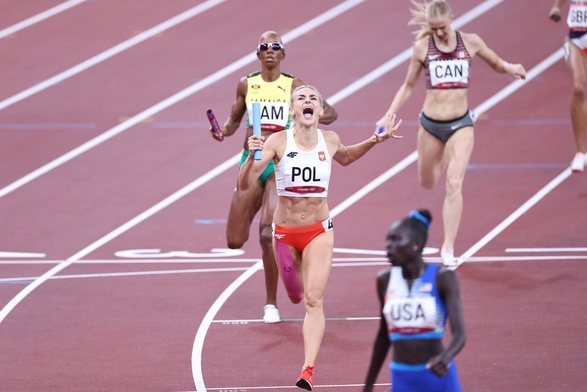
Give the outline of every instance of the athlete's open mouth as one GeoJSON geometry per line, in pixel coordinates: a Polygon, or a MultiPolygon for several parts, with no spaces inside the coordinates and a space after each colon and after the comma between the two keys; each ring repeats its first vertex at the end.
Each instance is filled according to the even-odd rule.
{"type": "Polygon", "coordinates": [[[303,108],[303,113],[304,117],[309,119],[310,118],[313,116],[314,108],[310,106],[308,106],[303,108]]]}

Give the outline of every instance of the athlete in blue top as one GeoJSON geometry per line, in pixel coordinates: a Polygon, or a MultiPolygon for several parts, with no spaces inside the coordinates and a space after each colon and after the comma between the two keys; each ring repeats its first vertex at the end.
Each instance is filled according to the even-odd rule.
{"type": "Polygon", "coordinates": [[[379,273],[377,279],[378,293],[382,308],[382,314],[379,331],[376,337],[369,369],[363,391],[371,392],[380,369],[386,357],[390,346],[393,345],[392,361],[390,365],[393,392],[461,392],[455,363],[453,359],[465,344],[465,330],[457,277],[455,272],[437,264],[427,264],[423,261],[422,252],[427,240],[428,228],[432,219],[428,210],[419,210],[393,224],[388,233],[386,241],[387,256],[392,264],[391,268],[379,273]],[[442,343],[447,317],[450,323],[452,337],[447,347],[443,347],[442,343]]]}

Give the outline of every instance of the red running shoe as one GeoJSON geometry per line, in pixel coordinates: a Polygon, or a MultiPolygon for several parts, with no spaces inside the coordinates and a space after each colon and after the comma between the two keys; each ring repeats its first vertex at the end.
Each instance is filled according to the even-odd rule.
{"type": "Polygon", "coordinates": [[[312,366],[306,366],[302,372],[296,383],[296,386],[303,389],[310,391],[312,391],[313,387],[313,378],[312,380],[314,367],[312,366]]]}

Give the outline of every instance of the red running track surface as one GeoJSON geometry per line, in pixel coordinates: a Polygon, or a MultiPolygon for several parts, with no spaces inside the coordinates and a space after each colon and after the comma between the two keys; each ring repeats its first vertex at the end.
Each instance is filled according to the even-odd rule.
{"type": "MultiPolygon", "coordinates": [[[[286,38],[287,56],[281,68],[318,87],[340,115],[332,127],[348,145],[368,137],[404,78],[407,65],[404,56],[412,41],[407,2],[326,0],[292,1],[85,1],[0,40],[0,104],[196,6],[201,12],[0,110],[0,304],[0,384],[5,391],[222,391],[291,390],[303,361],[301,328],[304,306],[290,304],[281,285],[277,298],[284,323],[266,326],[260,319],[265,295],[256,227],[241,252],[227,252],[224,237],[225,221],[237,171],[235,160],[244,140],[242,129],[220,144],[209,137],[205,111],[212,107],[220,119],[227,117],[239,78],[259,67],[252,53],[262,31],[275,29],[286,38]],[[363,83],[383,63],[386,71],[363,83]],[[304,31],[304,23],[316,18],[318,24],[304,31]]],[[[476,125],[476,144],[464,187],[465,209],[456,251],[469,257],[457,270],[461,285],[468,339],[456,362],[465,391],[578,391],[586,389],[584,336],[587,266],[585,203],[587,188],[586,174],[571,175],[568,166],[575,150],[568,113],[571,85],[560,49],[567,26],[547,20],[550,3],[539,5],[530,0],[451,1],[459,30],[478,33],[505,60],[522,63],[533,77],[520,84],[475,60],[469,103],[482,114],[476,125]],[[464,22],[459,18],[483,4],[488,8],[464,22]],[[495,97],[513,84],[517,90],[495,97]]],[[[334,167],[329,203],[336,223],[336,253],[326,296],[327,330],[316,367],[317,390],[361,391],[380,314],[375,293],[375,275],[387,265],[382,249],[388,225],[414,208],[428,207],[435,217],[428,245],[437,249],[442,241],[441,216],[443,186],[427,192],[419,186],[413,156],[418,115],[424,91],[423,85],[402,109],[404,139],[376,147],[367,157],[347,168],[334,167]]],[[[33,3],[6,0],[0,7],[0,31],[61,3],[47,0],[33,3]]],[[[377,391],[389,390],[388,369],[381,369],[377,391]]]]}

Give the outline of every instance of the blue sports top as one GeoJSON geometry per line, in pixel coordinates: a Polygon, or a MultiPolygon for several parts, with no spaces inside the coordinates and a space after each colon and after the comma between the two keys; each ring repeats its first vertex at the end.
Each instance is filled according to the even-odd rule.
{"type": "Polygon", "coordinates": [[[407,281],[403,277],[401,267],[392,267],[383,309],[383,314],[387,323],[390,341],[399,340],[442,339],[448,314],[445,304],[437,293],[436,278],[439,264],[429,264],[421,276],[413,281],[411,291],[408,287],[407,281]]]}

